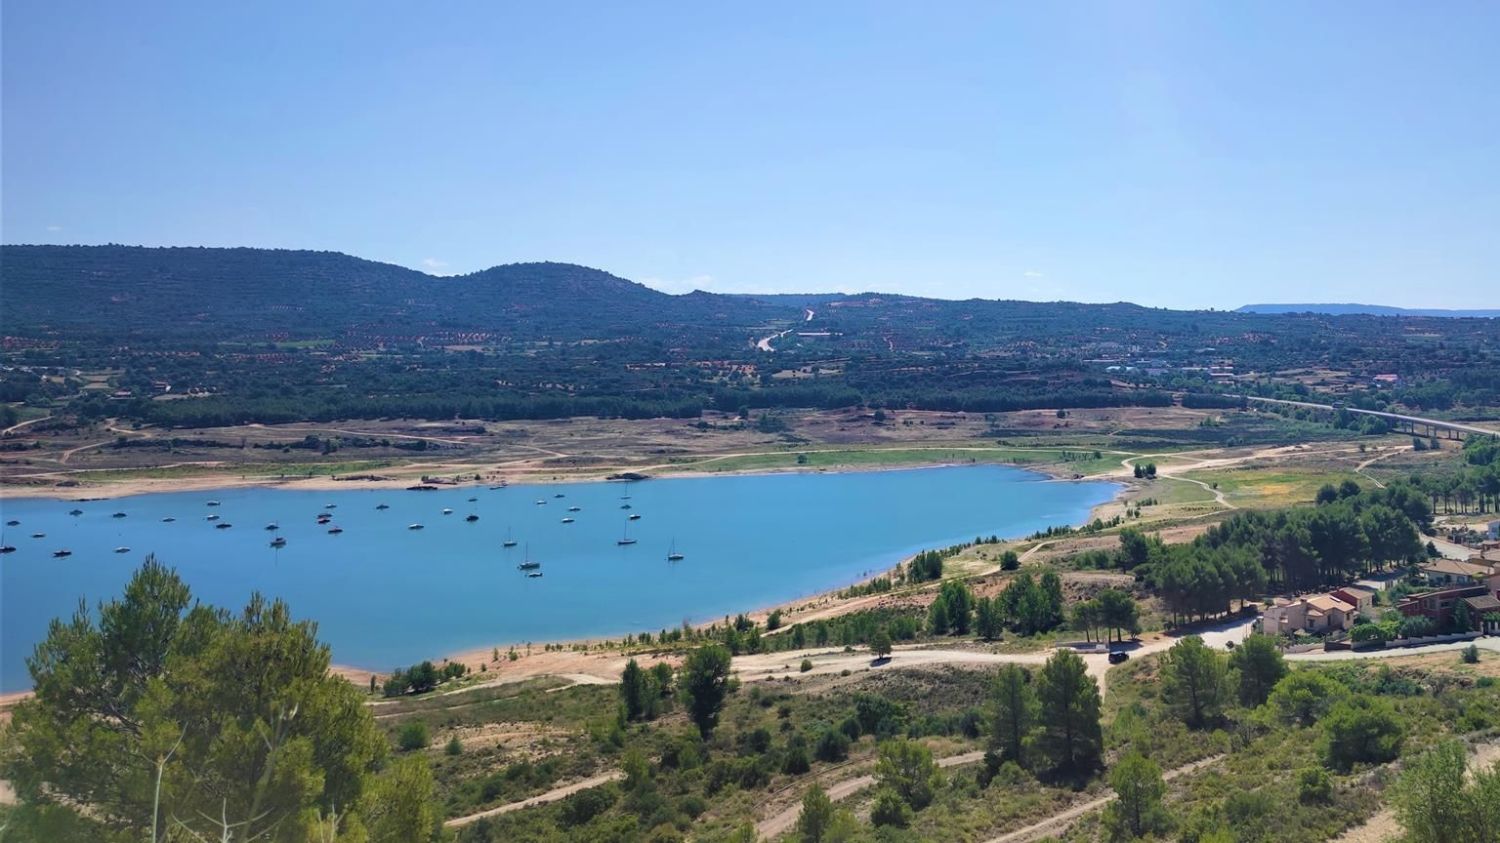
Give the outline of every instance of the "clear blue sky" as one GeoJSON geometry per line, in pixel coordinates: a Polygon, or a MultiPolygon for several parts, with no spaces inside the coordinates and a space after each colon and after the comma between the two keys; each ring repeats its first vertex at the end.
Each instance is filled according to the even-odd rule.
{"type": "Polygon", "coordinates": [[[672,291],[894,291],[948,297],[1120,300],[1175,307],[1232,307],[1252,301],[1356,301],[1416,306],[1500,306],[1500,2],[1481,2],[757,3],[288,3],[4,1],[3,21],[3,241],[322,248],[449,274],[538,258],[589,264],[672,291]]]}

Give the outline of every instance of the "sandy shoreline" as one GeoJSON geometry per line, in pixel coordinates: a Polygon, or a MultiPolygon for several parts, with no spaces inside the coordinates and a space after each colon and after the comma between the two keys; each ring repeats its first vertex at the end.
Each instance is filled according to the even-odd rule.
{"type": "MultiPolygon", "coordinates": [[[[185,477],[159,478],[133,477],[117,481],[91,481],[69,486],[0,482],[0,502],[9,499],[51,499],[68,502],[115,499],[140,495],[261,488],[324,491],[363,489],[402,491],[422,481],[423,476],[480,475],[484,479],[435,484],[440,489],[481,487],[503,482],[513,485],[544,485],[609,481],[611,475],[640,470],[649,479],[672,479],[724,476],[750,476],[792,474],[833,474],[991,465],[1042,474],[1056,481],[1118,480],[1121,475],[1115,473],[1078,477],[1063,464],[1041,462],[1027,465],[945,459],[892,465],[806,466],[767,467],[721,471],[697,471],[686,468],[656,472],[631,466],[600,466],[586,473],[560,475],[556,468],[521,470],[506,465],[412,463],[346,475],[309,474],[289,475],[238,475],[228,471],[185,477]]],[[[932,451],[949,451],[964,447],[994,451],[1052,451],[1056,448],[1039,449],[962,446],[931,447],[932,451]]],[[[759,454],[705,455],[700,463],[759,454]]],[[[910,453],[914,448],[850,449],[871,452],[889,450],[910,453]]]]}

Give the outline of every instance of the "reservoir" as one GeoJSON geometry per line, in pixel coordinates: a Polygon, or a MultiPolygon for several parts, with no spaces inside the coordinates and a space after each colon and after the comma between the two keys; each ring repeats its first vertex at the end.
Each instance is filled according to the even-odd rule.
{"type": "Polygon", "coordinates": [[[3,499],[4,541],[18,550],[0,558],[0,691],[25,690],[31,683],[24,663],[54,617],[68,618],[82,598],[90,606],[120,596],[127,579],[149,553],[178,571],[198,600],[238,612],[253,591],[287,600],[295,618],[314,620],[336,663],[382,670],[496,643],[613,637],[710,620],[847,585],[919,551],[992,535],[1017,538],[1052,525],[1081,523],[1117,490],[1112,482],[1057,482],[1031,472],[997,465],[864,472],[753,475],[540,485],[445,487],[437,491],[244,489],[147,495],[98,501],[3,499]],[[538,578],[517,569],[527,559],[540,563],[538,578]]]}

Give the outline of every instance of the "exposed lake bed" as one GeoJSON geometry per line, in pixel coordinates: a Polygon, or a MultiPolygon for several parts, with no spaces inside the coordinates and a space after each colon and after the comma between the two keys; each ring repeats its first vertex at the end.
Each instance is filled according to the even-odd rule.
{"type": "Polygon", "coordinates": [[[0,502],[7,522],[5,543],[18,548],[0,562],[0,689],[13,692],[29,685],[24,662],[53,617],[67,617],[79,603],[114,598],[147,553],[176,568],[200,600],[236,610],[256,590],[288,601],[296,617],[314,619],[338,662],[379,669],[504,641],[554,641],[652,631],[767,606],[850,584],[920,550],[988,536],[1017,537],[1054,525],[1080,523],[1120,488],[1106,481],[1058,482],[1018,468],[982,465],[865,472],[761,474],[619,482],[450,487],[420,492],[379,489],[310,490],[239,488],[144,495],[100,501],[13,499],[0,502]],[[528,560],[540,567],[518,570],[528,560]]]}

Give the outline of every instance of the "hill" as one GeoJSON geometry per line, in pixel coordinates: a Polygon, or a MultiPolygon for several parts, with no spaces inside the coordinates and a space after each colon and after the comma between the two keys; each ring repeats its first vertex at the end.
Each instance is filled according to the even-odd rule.
{"type": "Polygon", "coordinates": [[[1333,372],[1318,388],[1366,390],[1374,373],[1400,373],[1402,399],[1427,407],[1500,404],[1500,320],[1407,317],[1398,326],[1379,316],[1169,310],[1128,304],[931,299],[874,292],[782,295],[667,294],[595,268],[563,263],[512,263],[461,276],[442,277],[333,252],[229,248],[6,246],[0,249],[0,399],[81,419],[120,418],[177,426],[349,418],[553,418],[574,415],[695,417],[710,408],[744,413],[776,408],[869,405],[987,413],[1019,409],[1169,404],[1172,393],[1239,390],[1280,372],[1333,372]]]}
{"type": "Polygon", "coordinates": [[[1310,313],[1329,315],[1363,315],[1386,316],[1469,318],[1500,318],[1500,309],[1413,309],[1379,305],[1351,304],[1253,304],[1239,307],[1237,313],[1276,314],[1310,313]]]}

